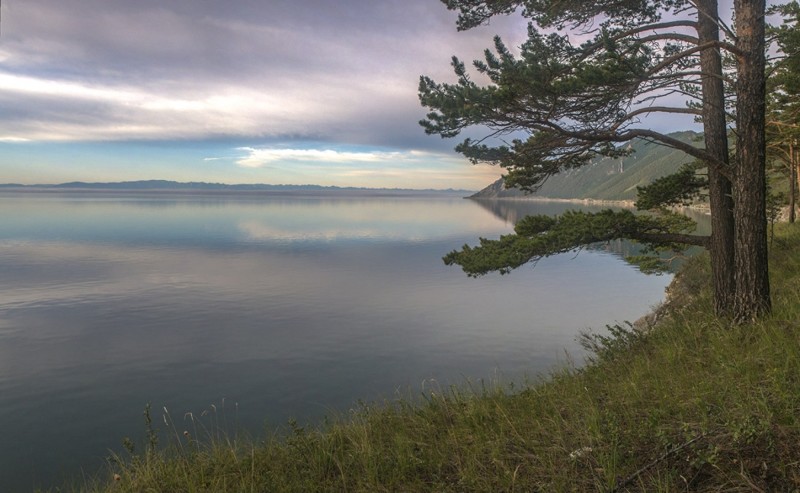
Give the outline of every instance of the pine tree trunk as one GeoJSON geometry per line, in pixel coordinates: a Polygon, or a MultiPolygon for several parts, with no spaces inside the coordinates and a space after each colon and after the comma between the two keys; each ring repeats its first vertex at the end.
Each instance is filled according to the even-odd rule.
{"type": "Polygon", "coordinates": [[[795,183],[797,188],[800,188],[800,164],[797,153],[795,153],[792,160],[794,168],[794,172],[796,173],[795,179],[795,183]]]}
{"type": "Polygon", "coordinates": [[[766,153],[765,126],[765,0],[735,0],[734,4],[736,20],[737,48],[742,51],[738,54],[737,85],[737,154],[734,187],[735,243],[735,283],[734,318],[741,322],[752,320],[770,311],[771,306],[768,275],[765,159],[766,153]]]}
{"type": "Polygon", "coordinates": [[[793,143],[790,143],[789,182],[789,222],[794,224],[796,217],[796,211],[795,213],[798,181],[796,174],[799,170],[797,164],[797,152],[794,148],[793,143]]]}
{"type": "MultiPolygon", "coordinates": [[[[734,274],[734,219],[731,181],[713,166],[708,166],[709,196],[712,227],[709,249],[711,260],[715,310],[718,315],[728,315],[732,313],[735,287],[734,274]]],[[[704,50],[700,57],[701,71],[705,74],[702,78],[704,136],[706,149],[714,158],[727,166],[729,162],[729,148],[728,144],[721,56],[719,50],[704,50]]],[[[698,0],[698,26],[697,30],[699,43],[703,44],[719,40],[718,15],[717,0],[698,0]]]]}

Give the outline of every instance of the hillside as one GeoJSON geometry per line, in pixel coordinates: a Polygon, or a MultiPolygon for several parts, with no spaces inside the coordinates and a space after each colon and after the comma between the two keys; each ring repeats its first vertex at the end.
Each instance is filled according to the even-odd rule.
{"type": "MultiPolygon", "coordinates": [[[[636,187],[646,185],[658,178],[675,172],[684,164],[692,160],[683,152],[642,140],[633,140],[630,146],[634,153],[624,158],[603,158],[581,168],[550,177],[535,194],[526,194],[518,189],[505,190],[502,178],[470,197],[479,199],[498,198],[516,198],[528,196],[564,199],[634,200],[636,196],[636,187]]],[[[669,134],[683,141],[697,143],[701,135],[690,131],[669,134]]]]}

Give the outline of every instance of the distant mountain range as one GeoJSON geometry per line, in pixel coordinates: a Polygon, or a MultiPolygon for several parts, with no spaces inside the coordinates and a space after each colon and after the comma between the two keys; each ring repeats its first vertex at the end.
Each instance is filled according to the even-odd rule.
{"type": "MultiPolygon", "coordinates": [[[[693,160],[681,151],[642,140],[634,140],[629,144],[634,153],[626,157],[613,159],[609,158],[599,159],[585,166],[550,177],[536,193],[528,194],[518,189],[505,190],[502,178],[470,197],[480,199],[536,197],[541,198],[566,199],[625,200],[636,200],[636,186],[644,186],[656,179],[675,172],[684,164],[693,160]]],[[[703,135],[690,131],[669,134],[673,137],[685,142],[699,145],[703,135]]]]}
{"type": "MultiPolygon", "coordinates": [[[[517,189],[506,190],[502,179],[471,195],[472,191],[451,189],[399,189],[325,186],[315,185],[227,184],[199,182],[182,182],[163,180],[151,180],[99,183],[76,182],[34,185],[0,184],[0,190],[116,191],[236,192],[311,193],[400,193],[404,194],[425,193],[443,193],[467,195],[471,198],[481,199],[514,198],[589,199],[600,200],[634,200],[636,196],[636,187],[646,185],[658,178],[676,172],[683,164],[693,160],[683,152],[642,140],[634,140],[629,144],[633,153],[627,157],[614,159],[606,158],[598,159],[588,165],[550,177],[536,193],[528,194],[517,189]]],[[[689,143],[698,144],[703,135],[690,131],[669,134],[673,137],[689,143]]]]}
{"type": "Polygon", "coordinates": [[[467,194],[473,191],[449,189],[444,190],[428,189],[421,190],[417,189],[345,187],[313,185],[282,185],[260,184],[229,184],[198,182],[180,182],[164,180],[143,180],[141,181],[111,182],[103,183],[73,182],[57,184],[24,185],[20,184],[0,184],[0,190],[18,189],[23,190],[51,190],[74,191],[176,191],[243,192],[364,192],[403,193],[452,193],[467,194]]]}

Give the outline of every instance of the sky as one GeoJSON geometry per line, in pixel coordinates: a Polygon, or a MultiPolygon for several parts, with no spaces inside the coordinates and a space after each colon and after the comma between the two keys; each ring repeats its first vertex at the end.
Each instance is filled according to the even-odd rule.
{"type": "Polygon", "coordinates": [[[478,59],[497,33],[512,47],[524,41],[525,21],[516,16],[494,18],[489,25],[465,32],[456,32],[456,15],[437,0],[3,0],[0,11],[0,183],[44,184],[77,181],[103,182],[154,179],[232,183],[307,184],[393,188],[482,189],[501,175],[501,169],[486,165],[474,166],[452,149],[460,140],[427,136],[417,122],[426,115],[416,96],[420,74],[441,81],[454,81],[450,61],[452,54],[466,60],[478,59]]]}

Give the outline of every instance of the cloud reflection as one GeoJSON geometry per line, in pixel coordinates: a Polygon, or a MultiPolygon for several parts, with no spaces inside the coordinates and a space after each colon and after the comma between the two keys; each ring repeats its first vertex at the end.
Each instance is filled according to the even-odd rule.
{"type": "Polygon", "coordinates": [[[638,316],[662,297],[667,278],[646,278],[613,256],[593,253],[550,258],[510,275],[471,279],[441,263],[442,254],[482,235],[506,232],[511,226],[473,203],[462,200],[228,200],[185,198],[67,199],[50,196],[0,203],[0,214],[7,218],[0,230],[0,390],[0,422],[15,423],[0,442],[0,477],[31,477],[30,464],[51,471],[74,461],[74,470],[93,468],[98,458],[138,426],[142,405],[167,406],[178,415],[224,398],[241,403],[243,427],[257,435],[267,419],[274,423],[346,409],[356,400],[389,397],[396,388],[416,390],[423,379],[454,382],[492,376],[498,368],[511,377],[545,370],[563,357],[565,347],[576,354],[575,332],[584,327],[638,316]],[[56,414],[61,440],[54,444],[50,428],[56,414]]]}

